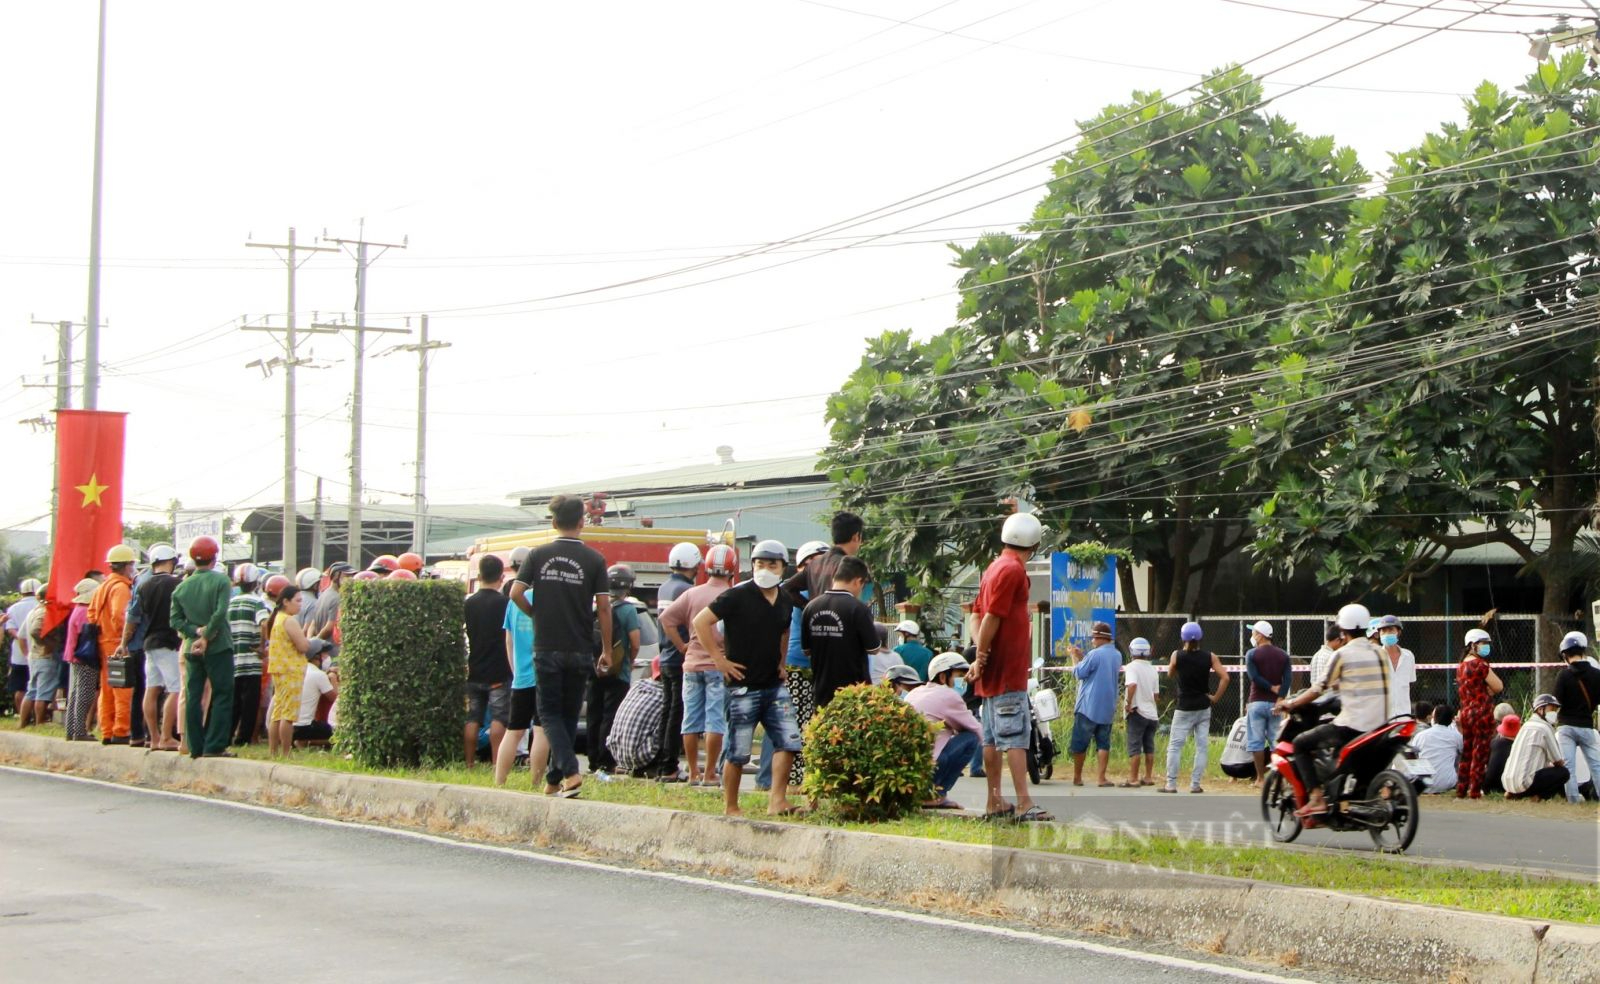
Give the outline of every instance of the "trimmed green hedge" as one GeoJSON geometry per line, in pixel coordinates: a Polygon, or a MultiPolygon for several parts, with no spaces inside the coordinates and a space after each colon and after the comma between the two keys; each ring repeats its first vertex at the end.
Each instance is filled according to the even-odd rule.
{"type": "Polygon", "coordinates": [[[342,591],[340,623],[343,643],[339,663],[342,679],[335,744],[363,765],[374,767],[441,765],[460,759],[465,669],[464,592],[458,581],[385,581],[347,582],[342,591]]]}
{"type": "Polygon", "coordinates": [[[818,709],[805,730],[805,792],[828,802],[848,818],[873,821],[894,819],[912,812],[932,796],[934,725],[887,686],[860,685],[840,689],[827,707],[818,709]]]}

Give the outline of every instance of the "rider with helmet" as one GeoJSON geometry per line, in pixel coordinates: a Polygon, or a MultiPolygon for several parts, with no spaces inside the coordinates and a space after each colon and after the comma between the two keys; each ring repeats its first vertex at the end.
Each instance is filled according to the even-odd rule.
{"type": "MultiPolygon", "coordinates": [[[[99,720],[102,740],[114,744],[131,744],[133,692],[131,673],[125,678],[127,686],[110,687],[110,661],[120,652],[126,657],[122,644],[128,606],[132,595],[132,577],[137,555],[132,548],[122,543],[111,547],[105,557],[110,573],[96,590],[88,607],[88,619],[99,631],[100,679],[99,720]]],[[[128,667],[124,661],[125,670],[137,671],[138,667],[128,667]]]]}
{"type": "Polygon", "coordinates": [[[528,546],[518,546],[512,550],[506,566],[506,571],[502,591],[509,599],[512,587],[516,580],[531,551],[528,546]]]}
{"type": "MultiPolygon", "coordinates": [[[[682,744],[681,731],[683,720],[683,672],[684,656],[671,635],[663,629],[661,633],[658,664],[663,704],[657,744],[657,756],[648,769],[652,777],[664,780],[679,779],[679,758],[682,744]]],[[[657,591],[657,620],[678,597],[693,586],[702,560],[700,550],[694,543],[680,542],[671,548],[668,559],[669,576],[657,591]]]]}
{"type": "Polygon", "coordinates": [[[594,674],[588,680],[587,703],[586,742],[590,772],[609,773],[615,771],[617,764],[607,744],[617,711],[629,690],[630,672],[639,649],[641,633],[638,611],[626,601],[636,582],[636,577],[630,565],[619,563],[607,568],[607,578],[611,600],[609,615],[612,623],[610,660],[603,664],[597,661],[594,674]]]}
{"type": "MultiPolygon", "coordinates": [[[[733,547],[718,543],[707,549],[704,562],[707,581],[682,592],[663,610],[660,621],[662,633],[683,655],[683,715],[680,731],[689,772],[685,780],[691,785],[721,785],[712,778],[727,729],[726,700],[726,682],[709,653],[691,628],[694,620],[705,607],[730,588],[739,571],[739,558],[733,547]],[[699,751],[703,739],[705,743],[705,770],[702,774],[699,751]]],[[[661,777],[666,782],[680,781],[675,769],[661,777]]]]}
{"type": "Polygon", "coordinates": [[[893,648],[904,664],[912,667],[926,680],[929,670],[929,666],[934,654],[923,642],[921,628],[915,620],[906,619],[899,622],[894,629],[900,642],[893,648]]]}
{"type": "Polygon", "coordinates": [[[196,573],[184,579],[173,591],[171,606],[171,625],[189,643],[184,665],[185,679],[184,735],[192,757],[235,757],[228,749],[231,728],[234,681],[233,641],[227,618],[231,589],[228,577],[214,568],[221,548],[213,537],[199,536],[190,544],[189,555],[196,565],[196,573]],[[209,717],[204,702],[206,682],[210,683],[209,717]]]}
{"type": "MultiPolygon", "coordinates": [[[[816,710],[815,691],[811,662],[802,645],[801,620],[805,605],[797,604],[792,612],[786,660],[788,675],[787,683],[794,706],[797,724],[803,731],[816,710]]],[[[819,563],[829,550],[828,544],[814,539],[798,548],[795,555],[796,579],[814,562],[819,563]]],[[[769,790],[772,782],[772,758],[776,748],[769,736],[764,736],[755,788],[762,791],[769,790]]],[[[798,754],[791,766],[788,782],[791,787],[798,787],[803,783],[804,771],[802,756],[798,754]]],[[[808,589],[801,594],[808,599],[810,594],[808,589]]]]}
{"type": "Polygon", "coordinates": [[[947,652],[933,657],[928,667],[928,683],[910,691],[905,699],[939,730],[933,746],[934,792],[935,799],[925,806],[938,809],[961,809],[960,805],[950,800],[948,795],[980,744],[981,725],[967,708],[961,697],[966,688],[965,677],[971,666],[959,653],[947,652]]]}
{"type": "Polygon", "coordinates": [[[1296,812],[1304,818],[1327,812],[1327,803],[1317,776],[1315,762],[1318,749],[1325,744],[1344,745],[1364,733],[1382,727],[1389,718],[1389,660],[1367,635],[1368,624],[1372,621],[1369,611],[1360,604],[1349,604],[1340,609],[1335,622],[1345,642],[1337,652],[1329,669],[1325,685],[1314,685],[1295,698],[1278,700],[1276,710],[1280,713],[1290,712],[1314,700],[1326,690],[1338,690],[1342,709],[1333,721],[1307,730],[1295,738],[1293,762],[1303,785],[1308,791],[1308,801],[1296,812]]]}
{"type": "Polygon", "coordinates": [[[264,572],[253,564],[241,563],[235,569],[235,582],[239,592],[229,603],[228,620],[234,643],[234,693],[232,743],[236,745],[254,744],[259,726],[266,639],[263,629],[273,610],[260,590],[264,572]]]}

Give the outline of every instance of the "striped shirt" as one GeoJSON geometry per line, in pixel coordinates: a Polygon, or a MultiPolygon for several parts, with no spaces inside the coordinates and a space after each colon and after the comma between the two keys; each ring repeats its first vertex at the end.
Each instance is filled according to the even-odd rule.
{"type": "Polygon", "coordinates": [[[1336,689],[1340,696],[1341,710],[1334,724],[1364,732],[1384,726],[1389,716],[1389,660],[1369,639],[1354,639],[1337,651],[1328,672],[1327,684],[1330,689],[1336,689]]]}
{"type": "Polygon", "coordinates": [[[234,666],[235,676],[261,675],[263,671],[262,652],[262,625],[270,614],[270,609],[262,595],[240,593],[229,602],[227,616],[234,643],[234,666]]]}

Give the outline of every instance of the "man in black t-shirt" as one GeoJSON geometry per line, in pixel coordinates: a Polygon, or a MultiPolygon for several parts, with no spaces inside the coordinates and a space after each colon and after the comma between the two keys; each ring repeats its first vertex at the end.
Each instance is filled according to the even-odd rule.
{"type": "MultiPolygon", "coordinates": [[[[774,742],[773,774],[787,776],[795,754],[801,750],[801,737],[786,680],[785,658],[793,604],[780,586],[788,551],[779,540],[763,540],[750,553],[754,570],[752,580],[728,589],[693,619],[696,636],[728,683],[728,735],[722,779],[726,815],[740,815],[738,796],[743,769],[751,758],[754,728],[759,723],[774,742]],[[716,623],[722,621],[725,642],[717,638],[716,623]]],[[[787,800],[787,783],[778,782],[771,785],[768,813],[778,815],[800,811],[787,800]]]]}
{"type": "Polygon", "coordinates": [[[856,557],[844,557],[833,575],[831,588],[809,602],[801,618],[801,646],[811,660],[817,708],[826,707],[836,691],[850,685],[869,682],[868,653],[878,647],[877,629],[870,608],[858,599],[870,574],[865,562],[856,557]]]}
{"type": "Polygon", "coordinates": [[[504,618],[508,599],[501,589],[504,575],[503,561],[496,554],[485,554],[479,559],[478,590],[465,600],[465,618],[468,641],[468,672],[465,687],[467,711],[463,732],[465,762],[470,769],[475,764],[478,739],[486,709],[490,716],[490,756],[497,754],[509,715],[511,671],[505,648],[504,618]]]}
{"type": "Polygon", "coordinates": [[[861,550],[864,534],[864,522],[861,517],[851,512],[841,511],[832,518],[830,531],[833,545],[827,553],[813,559],[783,584],[783,589],[795,606],[803,609],[811,599],[819,597],[829,589],[833,581],[835,572],[845,557],[853,557],[861,550]]]}
{"type": "Polygon", "coordinates": [[[569,798],[577,796],[583,780],[574,748],[578,718],[591,669],[609,670],[612,645],[612,619],[606,563],[602,555],[579,539],[586,510],[582,498],[557,494],[548,505],[553,526],[561,536],[531,552],[512,586],[511,601],[535,620],[534,662],[537,679],[537,709],[551,747],[546,792],[569,798]],[[598,623],[602,646],[597,660],[593,643],[593,626],[598,623]],[[534,588],[534,599],[530,603],[526,594],[534,588]]]}

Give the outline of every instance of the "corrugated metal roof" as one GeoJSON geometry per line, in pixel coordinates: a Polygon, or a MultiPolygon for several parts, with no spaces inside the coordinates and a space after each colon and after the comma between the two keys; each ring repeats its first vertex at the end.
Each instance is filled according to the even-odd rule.
{"type": "Polygon", "coordinates": [[[537,501],[564,492],[583,494],[602,492],[614,497],[636,497],[645,493],[707,491],[761,485],[826,483],[826,475],[817,470],[818,458],[815,454],[796,457],[688,466],[628,476],[618,476],[563,483],[558,487],[525,490],[511,493],[511,498],[524,502],[537,501]]]}

